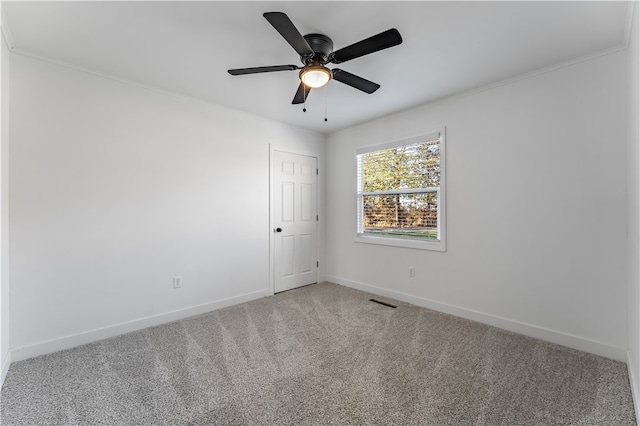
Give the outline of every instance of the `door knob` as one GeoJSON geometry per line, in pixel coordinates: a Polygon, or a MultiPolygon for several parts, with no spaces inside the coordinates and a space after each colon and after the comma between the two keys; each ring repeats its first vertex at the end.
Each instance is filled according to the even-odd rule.
{"type": "Polygon", "coordinates": [[[280,232],[282,232],[282,228],[278,227],[275,231],[279,233],[280,232]]]}

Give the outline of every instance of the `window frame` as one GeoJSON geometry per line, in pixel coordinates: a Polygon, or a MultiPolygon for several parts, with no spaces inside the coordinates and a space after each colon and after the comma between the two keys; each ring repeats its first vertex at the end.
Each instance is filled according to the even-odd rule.
{"type": "Polygon", "coordinates": [[[356,171],[356,233],[355,242],[363,243],[446,252],[446,145],[445,126],[419,135],[376,145],[357,148],[355,153],[356,171]],[[363,192],[363,187],[362,177],[363,171],[358,165],[358,156],[372,152],[409,145],[434,139],[440,134],[440,186],[436,188],[412,189],[401,189],[392,191],[378,191],[374,193],[363,192]],[[438,192],[438,224],[439,240],[427,239],[421,239],[414,237],[379,235],[363,232],[361,228],[363,223],[363,198],[367,195],[384,195],[385,192],[390,194],[438,192]]]}

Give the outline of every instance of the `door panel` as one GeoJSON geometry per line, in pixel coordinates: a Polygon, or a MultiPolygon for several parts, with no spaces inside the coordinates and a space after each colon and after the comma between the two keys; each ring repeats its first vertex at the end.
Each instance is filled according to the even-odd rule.
{"type": "Polygon", "coordinates": [[[294,256],[295,250],[295,242],[293,236],[283,236],[280,241],[282,249],[281,250],[281,263],[282,267],[281,272],[282,277],[290,277],[294,275],[295,266],[294,268],[295,260],[294,256]]]}
{"type": "Polygon", "coordinates": [[[300,236],[300,247],[301,259],[300,272],[304,274],[313,272],[312,264],[315,260],[313,250],[313,235],[305,234],[300,236]]]}
{"type": "Polygon", "coordinates": [[[295,186],[293,182],[282,182],[281,188],[282,198],[282,202],[280,207],[281,215],[281,220],[284,224],[284,222],[293,222],[295,213],[294,210],[294,188],[295,186]]]}
{"type": "Polygon", "coordinates": [[[311,200],[312,194],[312,185],[307,183],[301,183],[300,186],[300,194],[301,198],[300,202],[301,206],[301,215],[300,220],[306,222],[312,221],[312,214],[313,204],[311,200]]]}
{"type": "Polygon", "coordinates": [[[274,151],[273,167],[274,173],[274,225],[275,251],[274,255],[275,293],[317,282],[317,177],[316,173],[317,163],[317,158],[278,151],[274,151]]]}

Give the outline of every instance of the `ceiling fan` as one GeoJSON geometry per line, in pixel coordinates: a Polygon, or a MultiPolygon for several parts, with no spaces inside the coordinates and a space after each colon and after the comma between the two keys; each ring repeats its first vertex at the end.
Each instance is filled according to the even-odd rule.
{"type": "Polygon", "coordinates": [[[287,15],[281,12],[269,12],[262,14],[267,20],[293,48],[299,55],[303,66],[289,65],[265,66],[227,70],[232,75],[240,75],[280,71],[301,70],[299,74],[300,82],[298,89],[293,99],[292,104],[304,103],[312,88],[322,87],[331,79],[335,80],[370,94],[376,91],[380,85],[338,68],[330,69],[325,66],[329,63],[338,64],[369,54],[401,44],[403,39],[397,29],[393,28],[333,52],[333,41],[326,35],[313,33],[302,36],[287,15]]]}

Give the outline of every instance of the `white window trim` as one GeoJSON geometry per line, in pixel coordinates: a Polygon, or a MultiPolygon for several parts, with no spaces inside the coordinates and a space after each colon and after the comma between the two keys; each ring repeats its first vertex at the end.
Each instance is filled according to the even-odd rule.
{"type": "MultiPolygon", "coordinates": [[[[378,151],[403,145],[407,145],[431,139],[436,135],[440,133],[440,162],[441,168],[440,183],[440,187],[433,190],[439,192],[439,217],[438,215],[440,241],[414,239],[410,238],[385,237],[361,233],[356,229],[356,233],[355,242],[426,250],[446,252],[446,246],[446,143],[445,128],[444,126],[438,130],[427,132],[418,136],[411,137],[388,143],[372,146],[364,147],[356,149],[355,158],[359,155],[374,151],[378,151]]],[[[359,221],[362,213],[362,196],[371,194],[367,192],[361,192],[360,188],[356,188],[357,216],[355,221],[359,221]]],[[[424,189],[418,190],[409,190],[387,191],[391,194],[395,194],[400,192],[407,193],[425,193],[424,189]]]]}

